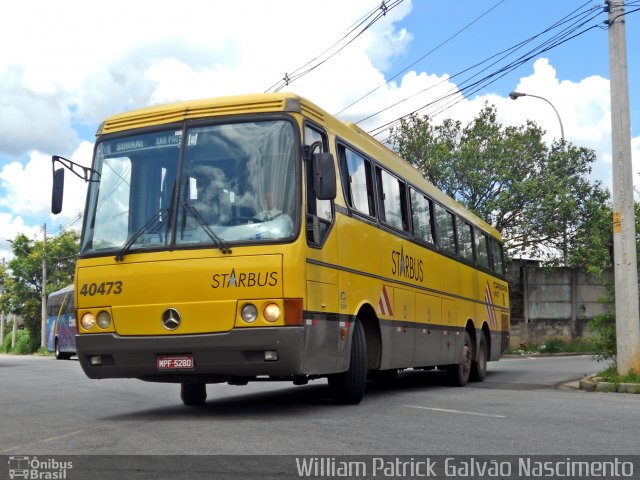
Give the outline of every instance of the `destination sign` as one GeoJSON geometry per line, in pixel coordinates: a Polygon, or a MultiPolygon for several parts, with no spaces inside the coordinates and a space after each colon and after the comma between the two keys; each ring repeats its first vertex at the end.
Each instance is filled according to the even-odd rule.
{"type": "Polygon", "coordinates": [[[108,156],[115,154],[125,154],[145,150],[150,148],[179,147],[181,143],[182,134],[181,130],[174,133],[150,135],[126,138],[103,143],[101,146],[103,149],[103,154],[108,156]]]}

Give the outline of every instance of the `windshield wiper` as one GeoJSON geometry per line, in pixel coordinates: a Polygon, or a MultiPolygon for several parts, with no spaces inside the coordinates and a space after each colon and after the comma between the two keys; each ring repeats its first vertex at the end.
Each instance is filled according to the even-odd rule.
{"type": "Polygon", "coordinates": [[[226,244],[226,242],[213,231],[197,209],[192,205],[191,205],[186,202],[182,202],[182,206],[191,213],[191,214],[197,222],[203,229],[210,238],[216,247],[220,249],[223,254],[231,254],[232,252],[231,248],[226,244]]]}
{"type": "Polygon", "coordinates": [[[161,208],[138,230],[132,235],[115,257],[115,261],[122,261],[124,257],[139,237],[150,229],[150,233],[157,233],[157,228],[161,222],[164,214],[168,216],[169,208],[161,208]]]}

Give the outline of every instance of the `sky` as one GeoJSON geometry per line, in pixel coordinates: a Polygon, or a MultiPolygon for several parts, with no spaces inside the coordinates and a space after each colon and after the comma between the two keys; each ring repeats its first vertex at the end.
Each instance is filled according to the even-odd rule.
{"type": "MultiPolygon", "coordinates": [[[[414,111],[429,115],[437,122],[449,117],[467,123],[488,103],[495,105],[502,125],[521,125],[531,119],[545,130],[547,143],[559,138],[562,124],[566,141],[597,152],[591,178],[611,186],[611,134],[608,33],[603,24],[607,17],[600,3],[577,0],[327,0],[188,0],[179,4],[163,0],[111,1],[101,6],[85,0],[23,0],[5,5],[0,23],[0,258],[12,258],[8,240],[20,233],[42,240],[44,223],[50,236],[66,228],[80,228],[86,184],[70,175],[66,178],[64,211],[56,217],[50,213],[51,183],[51,155],[61,155],[87,166],[91,161],[96,129],[105,117],[132,109],[169,102],[273,90],[277,88],[302,95],[344,121],[354,121],[370,132],[414,111]],[[557,34],[565,34],[565,42],[544,52],[540,47],[557,34]],[[556,107],[534,97],[508,98],[513,90],[543,97],[556,107]],[[307,74],[296,75],[321,62],[307,74]]],[[[626,0],[626,32],[634,185],[640,186],[640,13],[640,1],[626,0]]]]}

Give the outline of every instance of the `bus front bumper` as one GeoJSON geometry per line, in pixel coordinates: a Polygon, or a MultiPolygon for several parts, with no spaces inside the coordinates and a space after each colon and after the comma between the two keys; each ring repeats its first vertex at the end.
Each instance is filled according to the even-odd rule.
{"type": "Polygon", "coordinates": [[[141,336],[122,336],[112,333],[77,335],[76,340],[78,358],[85,373],[90,378],[98,379],[109,378],[138,378],[149,381],[168,382],[190,382],[213,383],[258,376],[289,377],[304,375],[305,352],[305,327],[236,328],[223,333],[191,335],[141,336]],[[192,367],[168,369],[160,368],[159,358],[173,357],[192,358],[192,367]]]}

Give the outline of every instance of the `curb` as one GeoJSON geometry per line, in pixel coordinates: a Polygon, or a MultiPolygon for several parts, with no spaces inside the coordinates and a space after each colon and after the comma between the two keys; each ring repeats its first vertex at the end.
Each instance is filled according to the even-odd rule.
{"type": "Polygon", "coordinates": [[[509,359],[518,358],[529,358],[536,357],[534,358],[563,357],[572,357],[589,356],[593,356],[593,353],[585,352],[568,352],[546,353],[532,352],[530,353],[503,354],[501,358],[511,358],[509,359]]]}
{"type": "Polygon", "coordinates": [[[590,375],[579,381],[579,389],[588,392],[622,393],[640,394],[640,384],[636,383],[619,383],[605,382],[598,379],[600,378],[594,375],[590,375]]]}

